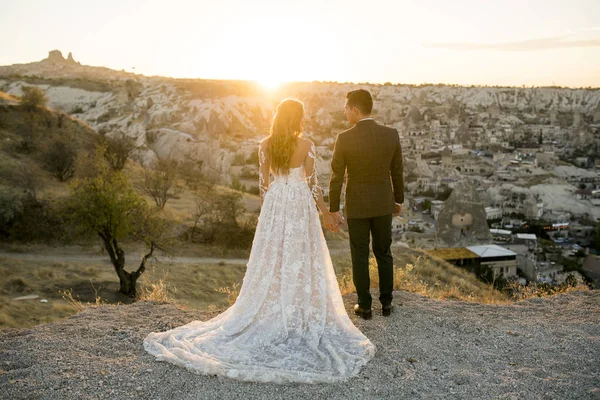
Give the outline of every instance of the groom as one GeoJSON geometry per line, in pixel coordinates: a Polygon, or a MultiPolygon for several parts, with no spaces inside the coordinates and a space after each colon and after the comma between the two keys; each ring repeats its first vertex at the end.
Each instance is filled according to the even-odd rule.
{"type": "Polygon", "coordinates": [[[331,164],[332,172],[329,189],[330,212],[334,214],[339,226],[343,219],[339,211],[342,185],[347,172],[344,210],[348,226],[352,263],[353,282],[356,288],[358,301],[354,308],[354,313],[365,319],[372,318],[372,298],[370,293],[369,258],[370,235],[373,238],[372,245],[378,268],[380,295],[379,299],[382,305],[382,315],[387,316],[392,312],[393,271],[393,259],[391,250],[392,236],[392,216],[399,215],[404,199],[402,151],[397,130],[377,124],[370,116],[373,105],[372,95],[366,90],[361,89],[347,92],[344,112],[346,117],[353,127],[339,134],[335,142],[331,164]]]}

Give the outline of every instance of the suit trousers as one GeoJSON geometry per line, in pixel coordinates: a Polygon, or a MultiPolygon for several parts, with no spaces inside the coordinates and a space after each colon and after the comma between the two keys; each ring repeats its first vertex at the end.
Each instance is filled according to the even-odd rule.
{"type": "Polygon", "coordinates": [[[372,237],[372,248],[377,262],[380,294],[379,299],[383,306],[391,304],[394,279],[393,257],[391,252],[392,234],[392,214],[368,218],[348,218],[347,220],[351,252],[353,280],[357,293],[359,306],[367,309],[371,308],[372,298],[370,292],[369,255],[370,234],[372,237]]]}

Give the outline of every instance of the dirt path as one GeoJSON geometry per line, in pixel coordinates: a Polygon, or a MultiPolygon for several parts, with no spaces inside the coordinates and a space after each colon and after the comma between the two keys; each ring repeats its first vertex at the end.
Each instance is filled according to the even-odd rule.
{"type": "MultiPolygon", "coordinates": [[[[22,253],[4,252],[0,251],[0,258],[21,260],[26,261],[44,261],[60,263],[61,262],[86,263],[105,263],[109,265],[110,261],[106,255],[84,254],[79,255],[67,254],[51,254],[27,253],[22,253]]],[[[157,263],[186,263],[217,264],[221,263],[229,264],[240,264],[245,265],[248,261],[247,259],[231,258],[203,257],[160,257],[155,259],[157,263]]]]}
{"type": "MultiPolygon", "coordinates": [[[[47,254],[36,252],[27,253],[21,252],[10,252],[0,250],[0,258],[28,261],[43,261],[55,263],[67,262],[72,263],[98,263],[111,264],[107,255],[85,253],[77,254],[64,254],[52,252],[47,254]]],[[[218,264],[222,263],[226,264],[243,265],[247,264],[248,258],[207,257],[189,257],[185,256],[165,257],[159,256],[154,258],[154,262],[161,264],[167,264],[172,263],[177,264],[181,263],[218,264]]],[[[336,255],[349,253],[349,250],[344,248],[332,248],[329,254],[336,255]]],[[[132,254],[127,259],[135,258],[132,254]]]]}

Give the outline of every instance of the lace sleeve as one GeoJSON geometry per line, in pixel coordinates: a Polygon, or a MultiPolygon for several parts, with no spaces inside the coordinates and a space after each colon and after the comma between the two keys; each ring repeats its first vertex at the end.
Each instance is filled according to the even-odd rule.
{"type": "Polygon", "coordinates": [[[266,152],[262,143],[260,144],[258,149],[259,169],[259,190],[261,205],[264,199],[266,193],[270,184],[270,163],[265,153],[266,152]]]}
{"type": "Polygon", "coordinates": [[[316,152],[314,144],[312,144],[307,157],[305,164],[305,170],[307,178],[307,183],[315,200],[318,201],[321,194],[321,189],[318,184],[318,174],[316,166],[316,152]]]}

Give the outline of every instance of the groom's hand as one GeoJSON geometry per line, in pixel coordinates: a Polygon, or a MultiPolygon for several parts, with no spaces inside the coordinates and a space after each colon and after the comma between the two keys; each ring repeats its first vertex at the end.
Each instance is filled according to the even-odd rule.
{"type": "Polygon", "coordinates": [[[333,213],[332,214],[335,219],[336,223],[336,231],[338,230],[339,226],[340,225],[344,223],[344,219],[340,212],[338,211],[333,213]]]}
{"type": "Polygon", "coordinates": [[[396,203],[395,204],[395,213],[393,213],[394,218],[395,217],[399,216],[402,210],[402,204],[396,203]]]}

